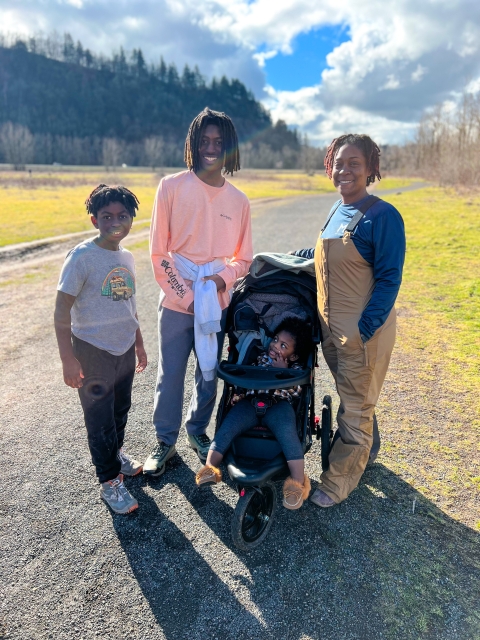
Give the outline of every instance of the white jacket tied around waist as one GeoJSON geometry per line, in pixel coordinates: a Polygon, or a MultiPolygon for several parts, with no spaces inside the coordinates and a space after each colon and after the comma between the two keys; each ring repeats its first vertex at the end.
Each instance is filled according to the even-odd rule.
{"type": "Polygon", "coordinates": [[[221,322],[222,310],[218,300],[216,284],[213,280],[202,281],[204,277],[220,273],[225,267],[226,259],[217,259],[202,265],[198,265],[179,254],[172,254],[175,266],[181,276],[185,279],[192,281],[192,289],[194,293],[194,327],[195,349],[203,376],[206,381],[214,380],[216,374],[218,353],[218,345],[216,333],[221,330],[221,322]]]}

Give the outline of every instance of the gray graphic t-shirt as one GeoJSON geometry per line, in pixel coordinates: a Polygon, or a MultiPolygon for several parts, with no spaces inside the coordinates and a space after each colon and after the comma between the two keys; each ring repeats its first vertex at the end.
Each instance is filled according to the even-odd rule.
{"type": "Polygon", "coordinates": [[[127,250],[119,247],[119,251],[112,251],[100,248],[92,239],[78,245],[68,253],[61,272],[57,290],[76,297],[71,312],[72,332],[76,337],[116,356],[124,354],[135,341],[135,332],[139,325],[135,315],[136,311],[135,292],[135,269],[133,255],[127,250]]]}

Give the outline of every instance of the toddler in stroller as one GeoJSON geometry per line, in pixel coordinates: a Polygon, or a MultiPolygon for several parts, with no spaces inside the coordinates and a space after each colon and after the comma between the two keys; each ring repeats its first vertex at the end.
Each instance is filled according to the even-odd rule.
{"type": "MultiPolygon", "coordinates": [[[[255,427],[259,421],[272,432],[279,444],[286,459],[290,474],[283,485],[283,506],[292,510],[300,508],[310,492],[310,482],[304,471],[304,451],[297,432],[295,411],[291,404],[301,396],[301,387],[297,385],[291,388],[264,390],[249,389],[245,392],[236,386],[231,402],[232,407],[212,441],[205,465],[196,475],[196,482],[198,486],[212,485],[221,481],[222,477],[219,465],[234,439],[241,434],[255,427]]],[[[274,331],[274,336],[265,351],[257,357],[257,363],[249,363],[260,367],[283,369],[288,368],[300,370],[305,366],[312,347],[312,329],[306,322],[294,317],[286,317],[274,331]]]]}
{"type": "Polygon", "coordinates": [[[227,326],[229,341],[228,358],[219,364],[217,376],[225,382],[217,413],[215,443],[207,463],[211,468],[202,469],[197,481],[199,485],[216,484],[221,477],[218,465],[223,454],[223,463],[239,494],[231,525],[232,537],[236,546],[243,550],[252,550],[264,540],[273,522],[277,501],[276,482],[291,478],[285,487],[284,504],[289,508],[299,508],[308,493],[309,483],[304,474],[303,457],[312,445],[312,434],[318,434],[314,404],[314,377],[317,348],[320,338],[316,298],[316,284],[313,260],[282,254],[258,254],[252,263],[249,274],[237,283],[227,315],[227,326]],[[289,483],[294,490],[291,494],[287,488],[289,483]]]}

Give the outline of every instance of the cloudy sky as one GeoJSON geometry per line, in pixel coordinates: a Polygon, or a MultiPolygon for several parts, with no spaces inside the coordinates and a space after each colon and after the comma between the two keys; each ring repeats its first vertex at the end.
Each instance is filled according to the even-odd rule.
{"type": "Polygon", "coordinates": [[[279,118],[307,133],[312,143],[323,144],[336,135],[349,130],[369,133],[382,143],[400,143],[410,138],[424,110],[441,102],[454,100],[466,88],[471,91],[480,89],[480,2],[474,0],[322,0],[95,0],[0,0],[0,31],[13,33],[68,32],[94,51],[110,53],[122,46],[127,49],[142,47],[147,60],[156,61],[162,56],[182,68],[185,63],[198,66],[206,77],[225,75],[241,79],[267,107],[275,120],[279,118]]]}

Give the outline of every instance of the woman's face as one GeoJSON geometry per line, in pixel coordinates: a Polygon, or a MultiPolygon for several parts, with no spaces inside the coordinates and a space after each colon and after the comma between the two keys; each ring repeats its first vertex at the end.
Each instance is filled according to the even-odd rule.
{"type": "Polygon", "coordinates": [[[343,146],[337,151],[334,162],[332,174],[332,180],[335,187],[339,192],[344,203],[349,204],[358,201],[367,195],[366,186],[367,180],[369,173],[366,160],[361,150],[358,147],[348,144],[343,146]]]}

